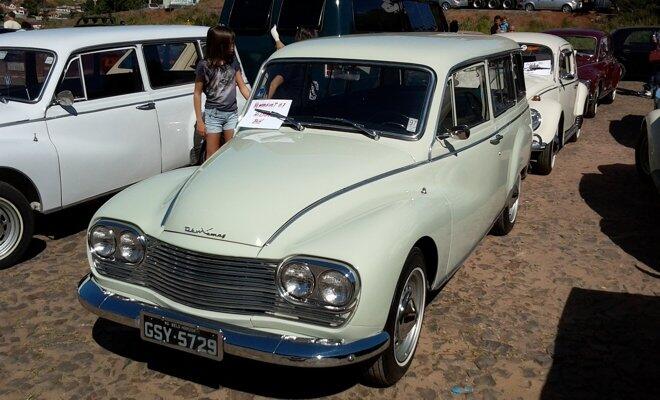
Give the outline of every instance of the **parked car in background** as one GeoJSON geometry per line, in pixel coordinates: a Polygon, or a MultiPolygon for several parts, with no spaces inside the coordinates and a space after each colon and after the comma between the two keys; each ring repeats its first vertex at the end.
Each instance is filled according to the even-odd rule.
{"type": "MultiPolygon", "coordinates": [[[[636,146],[635,153],[636,164],[637,170],[641,178],[646,182],[654,184],[660,195],[660,72],[656,72],[652,80],[651,92],[654,100],[654,111],[647,114],[643,121],[641,128],[640,137],[636,146]]],[[[657,68],[659,63],[653,65],[657,68]]]]}
{"type": "Polygon", "coordinates": [[[582,9],[582,1],[576,0],[519,0],[520,7],[527,11],[542,10],[560,10],[563,12],[568,13],[582,9]]]}
{"type": "Polygon", "coordinates": [[[506,38],[448,34],[352,35],[303,41],[278,50],[261,69],[251,100],[234,139],[201,166],[165,173],[124,190],[99,209],[89,226],[88,245],[91,273],[81,281],[77,292],[81,303],[95,314],[140,330],[142,339],[220,361],[227,354],[278,364],[306,367],[331,367],[361,364],[371,382],[384,387],[395,384],[410,366],[419,340],[428,292],[441,288],[488,232],[505,235],[514,227],[521,204],[522,180],[530,158],[532,131],[519,46],[506,38]],[[438,48],[453,56],[437,57],[438,48]],[[287,87],[280,80],[303,83],[287,87]]]}
{"type": "Polygon", "coordinates": [[[475,8],[504,9],[516,9],[516,0],[473,0],[471,5],[475,8]]]}
{"type": "Polygon", "coordinates": [[[527,98],[530,104],[534,135],[532,146],[534,171],[547,176],[553,169],[558,151],[571,141],[577,141],[580,135],[584,109],[588,95],[588,87],[578,79],[575,53],[570,43],[558,36],[541,33],[531,33],[516,32],[497,34],[516,41],[521,45],[527,91],[527,98]]]}
{"type": "Polygon", "coordinates": [[[610,46],[611,40],[608,34],[602,31],[586,29],[557,29],[544,32],[565,38],[577,52],[576,58],[578,69],[578,78],[590,88],[584,116],[590,118],[596,115],[599,102],[608,104],[613,102],[616,96],[616,91],[623,74],[623,68],[613,55],[610,46]]]}
{"type": "Polygon", "coordinates": [[[469,0],[441,0],[440,3],[443,10],[444,11],[446,11],[452,8],[455,8],[468,7],[470,2],[469,0]]]}
{"type": "Polygon", "coordinates": [[[613,54],[617,59],[625,67],[626,75],[635,78],[647,81],[652,72],[651,65],[649,62],[649,54],[657,48],[657,44],[653,42],[653,37],[654,33],[660,31],[660,27],[656,26],[654,27],[629,27],[617,29],[611,33],[613,54]]]}
{"type": "Polygon", "coordinates": [[[423,2],[411,0],[307,0],[303,1],[287,0],[225,0],[219,22],[230,27],[237,33],[237,47],[240,49],[247,77],[253,81],[263,63],[275,50],[275,45],[270,33],[271,26],[277,25],[281,40],[286,44],[291,43],[298,28],[303,27],[316,30],[320,36],[335,36],[359,33],[420,31],[448,32],[448,25],[439,1],[423,2]]]}
{"type": "Polygon", "coordinates": [[[49,213],[122,188],[153,175],[190,164],[195,122],[192,99],[196,62],[200,56],[208,28],[185,26],[123,26],[68,28],[14,33],[0,36],[0,268],[18,261],[32,237],[35,213],[49,213]]]}

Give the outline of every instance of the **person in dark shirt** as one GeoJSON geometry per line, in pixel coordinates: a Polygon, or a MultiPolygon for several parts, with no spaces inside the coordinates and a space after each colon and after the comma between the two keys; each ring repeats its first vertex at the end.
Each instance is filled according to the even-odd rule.
{"type": "Polygon", "coordinates": [[[501,32],[500,25],[501,21],[501,17],[498,15],[497,14],[494,18],[494,22],[492,26],[491,25],[490,33],[493,34],[499,33],[501,32]]]}

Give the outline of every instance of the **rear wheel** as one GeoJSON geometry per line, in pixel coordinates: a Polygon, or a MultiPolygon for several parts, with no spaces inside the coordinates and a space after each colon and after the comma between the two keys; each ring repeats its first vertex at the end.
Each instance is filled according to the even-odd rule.
{"type": "Polygon", "coordinates": [[[562,12],[567,13],[569,13],[573,11],[572,7],[570,5],[566,4],[562,6],[562,12]]]}
{"type": "Polygon", "coordinates": [[[482,8],[483,6],[483,1],[485,0],[474,0],[473,3],[473,7],[476,8],[482,8]]]}
{"type": "Polygon", "coordinates": [[[516,222],[520,204],[520,197],[522,185],[522,174],[520,174],[516,183],[510,195],[504,208],[493,226],[491,233],[497,236],[505,236],[512,230],[516,222]]]}
{"type": "Polygon", "coordinates": [[[34,216],[27,200],[19,191],[12,186],[5,183],[0,182],[0,269],[8,267],[16,263],[25,252],[30,242],[33,233],[34,225],[34,216]]]}
{"type": "Polygon", "coordinates": [[[591,118],[595,117],[598,108],[598,104],[600,93],[600,88],[599,86],[596,90],[596,91],[592,100],[587,102],[587,104],[585,112],[585,117],[590,118],[591,118]]]}
{"type": "Polygon", "coordinates": [[[423,320],[427,284],[425,260],[422,251],[415,246],[408,255],[399,279],[386,325],[386,330],[390,336],[390,342],[387,348],[373,363],[365,372],[365,378],[371,383],[380,387],[386,387],[394,385],[405,373],[411,364],[418,342],[423,320]]]}
{"type": "Polygon", "coordinates": [[[603,98],[603,103],[608,104],[609,104],[613,103],[616,97],[616,94],[617,88],[614,88],[608,95],[603,98]]]}
{"type": "Polygon", "coordinates": [[[534,5],[530,3],[526,4],[524,8],[525,8],[525,11],[532,12],[530,11],[534,11],[534,5]]]}
{"type": "Polygon", "coordinates": [[[498,0],[488,0],[488,2],[487,4],[489,9],[496,9],[500,7],[500,1],[498,0]]]}
{"type": "Polygon", "coordinates": [[[502,8],[505,9],[512,9],[514,8],[514,4],[513,0],[504,0],[502,3],[502,8]]]}
{"type": "Polygon", "coordinates": [[[443,11],[448,11],[451,7],[449,3],[448,2],[444,2],[443,1],[442,6],[443,11]]]}

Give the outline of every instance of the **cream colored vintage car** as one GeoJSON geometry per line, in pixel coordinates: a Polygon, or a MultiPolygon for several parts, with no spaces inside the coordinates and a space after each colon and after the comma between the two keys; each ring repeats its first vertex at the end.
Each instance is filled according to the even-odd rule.
{"type": "Polygon", "coordinates": [[[532,147],[535,172],[544,175],[549,174],[554,167],[557,153],[566,143],[577,141],[581,133],[581,127],[583,120],[583,113],[588,96],[588,87],[579,80],[574,50],[569,42],[562,38],[554,35],[539,33],[516,32],[500,34],[519,43],[523,52],[523,57],[528,100],[531,108],[534,132],[534,139],[532,147]]]}
{"type": "Polygon", "coordinates": [[[521,180],[529,163],[532,133],[519,45],[507,38],[470,35],[430,34],[394,34],[315,39],[291,45],[275,53],[261,69],[236,137],[199,168],[188,168],[162,174],[124,190],[99,209],[89,226],[88,245],[91,273],[80,281],[78,293],[82,305],[100,316],[140,330],[142,339],[221,361],[224,353],[279,364],[309,367],[326,367],[361,363],[369,379],[380,385],[393,385],[408,369],[418,343],[428,292],[440,289],[489,231],[502,235],[513,229],[520,205],[521,180]]]}

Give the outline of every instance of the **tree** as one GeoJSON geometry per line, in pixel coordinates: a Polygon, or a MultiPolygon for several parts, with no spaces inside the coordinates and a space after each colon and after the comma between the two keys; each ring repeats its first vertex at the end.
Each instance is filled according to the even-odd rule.
{"type": "Polygon", "coordinates": [[[45,6],[45,0],[27,0],[23,1],[22,6],[26,9],[28,17],[29,16],[34,16],[39,15],[39,10],[45,6]]]}

